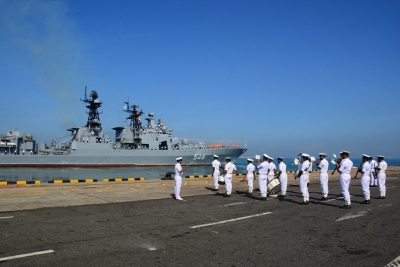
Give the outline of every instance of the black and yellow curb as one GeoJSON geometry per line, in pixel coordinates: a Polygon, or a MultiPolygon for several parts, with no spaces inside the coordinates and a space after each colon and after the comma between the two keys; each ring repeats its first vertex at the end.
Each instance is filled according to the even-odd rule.
{"type": "MultiPolygon", "coordinates": [[[[212,178],[212,175],[191,175],[189,176],[185,176],[185,178],[212,178]]],[[[245,174],[236,173],[235,175],[234,173],[234,176],[238,176],[243,175],[245,174]]]]}
{"type": "MultiPolygon", "coordinates": [[[[133,178],[112,178],[110,179],[106,178],[101,180],[95,179],[81,179],[61,180],[52,180],[47,182],[47,183],[52,184],[73,183],[84,183],[105,182],[123,182],[127,181],[128,182],[139,181],[143,181],[146,179],[144,178],[135,178],[131,177],[133,178]]],[[[38,185],[42,184],[41,181],[35,180],[37,181],[0,181],[0,186],[13,185],[20,185],[33,184],[38,185]]]]}

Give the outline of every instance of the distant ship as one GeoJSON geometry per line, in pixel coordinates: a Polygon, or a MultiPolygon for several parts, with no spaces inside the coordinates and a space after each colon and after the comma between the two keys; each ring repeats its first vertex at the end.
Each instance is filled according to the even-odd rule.
{"type": "Polygon", "coordinates": [[[88,119],[86,125],[68,129],[71,133],[69,142],[58,143],[55,139],[48,145],[36,142],[34,135],[30,134],[20,135],[19,131],[7,131],[6,135],[0,135],[0,167],[86,167],[90,168],[97,167],[123,167],[146,166],[170,166],[175,165],[177,157],[183,157],[184,164],[190,164],[199,166],[210,165],[213,160],[213,155],[217,154],[222,161],[225,157],[230,157],[234,160],[241,156],[247,149],[236,145],[231,146],[218,144],[208,145],[202,142],[195,142],[185,139],[173,137],[173,130],[168,128],[160,118],[156,124],[154,120],[154,113],[148,113],[146,118],[147,124],[143,126],[141,122],[142,110],[138,110],[139,106],[135,105],[130,106],[127,101],[123,110],[130,114],[126,119],[130,121],[130,125],[112,128],[115,132],[115,140],[111,141],[108,135],[103,134],[98,110],[102,104],[98,99],[98,94],[94,89],[90,94],[88,99],[85,87],[85,98],[80,100],[85,103],[88,110],[88,119]]]}

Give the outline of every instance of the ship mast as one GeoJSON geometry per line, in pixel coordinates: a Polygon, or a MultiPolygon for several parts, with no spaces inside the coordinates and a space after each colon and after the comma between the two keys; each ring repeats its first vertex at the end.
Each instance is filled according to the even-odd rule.
{"type": "Polygon", "coordinates": [[[123,110],[128,113],[129,113],[129,116],[125,119],[129,119],[130,121],[130,126],[135,129],[140,129],[141,127],[141,123],[140,118],[143,113],[143,112],[141,109],[140,111],[138,110],[139,106],[137,105],[135,105],[129,106],[129,100],[126,102],[124,102],[125,106],[123,110]]]}
{"type": "Polygon", "coordinates": [[[96,91],[94,90],[91,91],[90,96],[89,94],[90,99],[87,98],[87,87],[85,87],[85,94],[84,99],[79,99],[82,101],[86,103],[86,107],[89,111],[87,112],[88,116],[88,118],[86,126],[87,127],[98,135],[98,133],[100,133],[102,129],[99,115],[98,108],[100,108],[102,104],[102,102],[98,100],[98,95],[96,91]]]}

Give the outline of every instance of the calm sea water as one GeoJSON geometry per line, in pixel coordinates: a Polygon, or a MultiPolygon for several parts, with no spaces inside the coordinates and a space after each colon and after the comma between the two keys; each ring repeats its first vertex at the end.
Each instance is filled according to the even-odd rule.
{"type": "MultiPolygon", "coordinates": [[[[136,178],[143,177],[147,180],[155,179],[159,179],[165,176],[166,172],[175,170],[172,166],[170,167],[141,167],[119,168],[97,168],[93,169],[83,168],[4,168],[0,169],[0,181],[16,181],[20,180],[25,181],[30,181],[39,180],[43,182],[59,179],[63,180],[80,179],[86,179],[91,178],[100,180],[106,178],[125,178],[134,177],[136,178]]],[[[184,175],[204,175],[211,174],[212,168],[210,162],[210,166],[204,166],[200,167],[196,166],[190,167],[185,171],[184,175]]],[[[238,173],[245,173],[247,162],[245,158],[239,158],[234,162],[237,167],[238,173]]],[[[285,159],[288,171],[295,170],[298,168],[293,165],[293,159],[285,159]]],[[[386,161],[389,166],[400,166],[400,159],[387,159],[386,161]]],[[[361,159],[352,159],[355,167],[359,166],[361,162],[361,159]]],[[[334,167],[331,163],[330,167],[333,169],[334,167]]]]}

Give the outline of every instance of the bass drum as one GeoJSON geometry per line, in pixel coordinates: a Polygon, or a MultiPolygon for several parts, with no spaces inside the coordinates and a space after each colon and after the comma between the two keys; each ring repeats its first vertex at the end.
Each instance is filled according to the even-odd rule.
{"type": "Polygon", "coordinates": [[[268,192],[270,195],[274,195],[280,192],[281,190],[280,182],[279,179],[274,179],[269,182],[268,182],[267,186],[268,188],[268,192]]]}
{"type": "Polygon", "coordinates": [[[218,184],[221,185],[225,185],[224,177],[221,175],[218,177],[218,184]]]}

